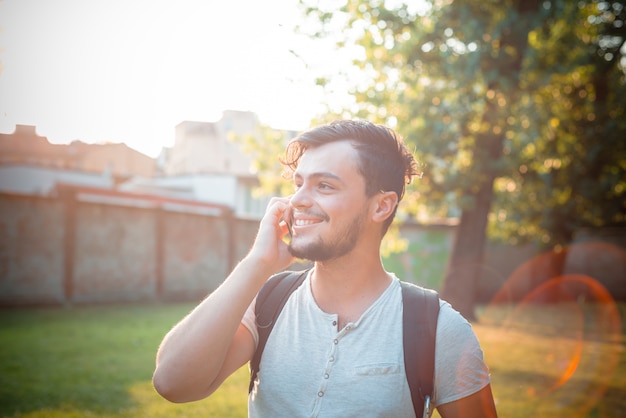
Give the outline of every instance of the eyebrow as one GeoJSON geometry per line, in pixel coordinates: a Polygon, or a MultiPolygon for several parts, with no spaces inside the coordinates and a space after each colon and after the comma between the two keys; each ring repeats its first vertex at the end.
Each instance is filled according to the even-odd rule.
{"type": "MultiPolygon", "coordinates": [[[[345,184],[345,182],[337,175],[331,172],[314,172],[305,177],[311,179],[331,179],[341,183],[341,184],[345,184]]],[[[294,178],[298,178],[300,179],[305,178],[300,173],[296,171],[293,176],[294,178]]]]}

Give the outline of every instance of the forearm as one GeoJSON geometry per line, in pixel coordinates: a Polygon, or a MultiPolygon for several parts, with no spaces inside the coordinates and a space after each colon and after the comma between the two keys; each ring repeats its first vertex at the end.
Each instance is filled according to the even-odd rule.
{"type": "Polygon", "coordinates": [[[240,323],[246,310],[262,286],[270,275],[288,266],[293,260],[283,239],[288,230],[282,218],[289,207],[288,198],[272,198],[260,224],[257,236],[250,252],[221,285],[167,334],[158,350],[155,372],[153,378],[155,389],[164,397],[174,402],[183,402],[197,400],[208,396],[231,373],[251,359],[254,351],[254,344],[251,336],[244,330],[237,332],[240,323]]]}
{"type": "Polygon", "coordinates": [[[208,395],[209,388],[222,369],[230,346],[245,311],[266,279],[274,272],[248,258],[242,261],[222,284],[167,334],[158,350],[155,373],[153,379],[155,387],[164,397],[176,402],[182,402],[200,399],[208,395]]]}

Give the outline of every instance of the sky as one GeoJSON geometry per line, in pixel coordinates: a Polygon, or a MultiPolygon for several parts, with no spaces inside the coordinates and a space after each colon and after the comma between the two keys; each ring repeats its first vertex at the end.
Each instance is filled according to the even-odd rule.
{"type": "Polygon", "coordinates": [[[314,84],[317,75],[333,73],[347,60],[346,54],[334,53],[329,43],[297,34],[294,27],[303,20],[295,0],[146,0],[0,0],[0,133],[12,133],[16,124],[35,125],[38,133],[54,143],[68,143],[75,140],[91,143],[122,142],[152,157],[156,157],[164,146],[173,146],[175,125],[185,120],[213,122],[219,119],[223,110],[255,111],[262,123],[278,129],[302,130],[308,128],[311,119],[324,111],[323,102],[349,100],[348,95],[336,94],[334,98],[314,84]]]}

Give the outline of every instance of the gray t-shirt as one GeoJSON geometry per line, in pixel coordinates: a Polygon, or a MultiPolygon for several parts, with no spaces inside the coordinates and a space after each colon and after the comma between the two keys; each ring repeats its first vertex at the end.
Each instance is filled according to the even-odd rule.
{"type": "MultiPolygon", "coordinates": [[[[390,285],[356,322],[349,323],[341,330],[337,329],[338,315],[323,312],[316,303],[311,292],[310,281],[308,276],[301,286],[290,296],[271,333],[264,350],[255,386],[249,397],[249,417],[415,417],[405,372],[402,338],[402,299],[400,281],[395,277],[390,285]]],[[[489,383],[489,373],[478,342],[470,324],[446,302],[442,302],[438,321],[435,360],[435,390],[433,402],[435,406],[460,399],[478,391],[489,383]]],[[[253,302],[241,322],[251,331],[256,343],[258,339],[253,302]]]]}

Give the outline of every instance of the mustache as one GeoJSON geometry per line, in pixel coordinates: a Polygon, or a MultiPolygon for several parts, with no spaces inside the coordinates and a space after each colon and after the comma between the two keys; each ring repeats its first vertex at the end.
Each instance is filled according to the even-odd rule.
{"type": "MultiPolygon", "coordinates": [[[[318,218],[324,220],[322,221],[327,221],[329,220],[329,216],[327,214],[318,212],[310,211],[299,211],[298,210],[297,215],[305,217],[318,218]]],[[[294,218],[294,213],[292,213],[292,217],[291,215],[292,221],[294,218]]]]}

